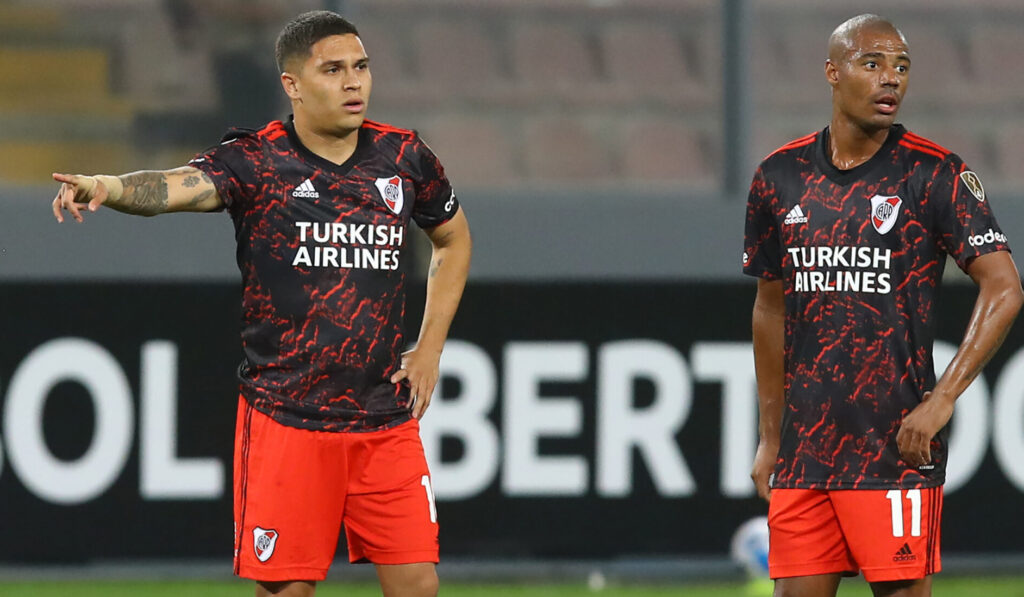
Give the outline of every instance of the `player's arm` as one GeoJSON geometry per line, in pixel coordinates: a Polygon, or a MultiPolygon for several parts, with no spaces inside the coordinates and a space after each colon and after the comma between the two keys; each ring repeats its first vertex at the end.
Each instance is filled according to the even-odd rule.
{"type": "Polygon", "coordinates": [[[770,478],[776,464],[780,442],[780,432],[784,400],[784,332],[785,310],[783,284],[781,280],[771,280],[759,279],[752,317],[752,333],[759,408],[759,442],[751,473],[758,495],[766,500],[770,498],[770,478]]]}
{"type": "Polygon", "coordinates": [[[163,171],[140,171],[118,176],[102,175],[89,176],[54,173],[53,178],[62,184],[52,204],[53,212],[58,222],[63,222],[63,210],[67,210],[76,221],[83,221],[81,211],[85,209],[93,213],[102,205],[129,214],[148,216],[177,211],[213,211],[222,207],[223,203],[212,180],[205,172],[189,166],[163,171]]]}
{"type": "Polygon", "coordinates": [[[913,467],[931,463],[930,441],[951,418],[955,401],[978,375],[1003,342],[1024,301],[1019,273],[1009,252],[997,251],[974,258],[967,268],[967,273],[978,286],[979,291],[965,335],[956,354],[931,392],[926,393],[923,401],[903,419],[897,438],[897,445],[904,460],[913,467]]]}
{"type": "Polygon", "coordinates": [[[430,403],[432,393],[439,377],[439,361],[451,322],[458,307],[469,271],[472,244],[468,222],[460,207],[455,215],[446,222],[426,231],[433,248],[427,284],[427,293],[421,328],[415,348],[403,354],[401,369],[392,376],[391,382],[396,383],[407,379],[411,389],[412,413],[414,418],[420,419],[430,403]]]}

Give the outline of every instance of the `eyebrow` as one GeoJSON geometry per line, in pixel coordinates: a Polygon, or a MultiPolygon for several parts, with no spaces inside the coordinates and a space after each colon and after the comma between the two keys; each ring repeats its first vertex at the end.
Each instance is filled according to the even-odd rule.
{"type": "MultiPolygon", "coordinates": [[[[319,68],[323,68],[333,66],[344,66],[348,64],[348,61],[343,59],[336,60],[328,60],[320,63],[319,68]]],[[[364,64],[369,62],[369,56],[364,56],[359,58],[352,62],[353,66],[354,65],[364,64]]]]}
{"type": "MultiPolygon", "coordinates": [[[[860,60],[871,58],[872,59],[884,58],[886,54],[882,52],[868,52],[858,56],[857,59],[860,60]]],[[[909,56],[906,52],[902,52],[895,58],[898,60],[903,60],[909,63],[911,60],[909,56]]]]}

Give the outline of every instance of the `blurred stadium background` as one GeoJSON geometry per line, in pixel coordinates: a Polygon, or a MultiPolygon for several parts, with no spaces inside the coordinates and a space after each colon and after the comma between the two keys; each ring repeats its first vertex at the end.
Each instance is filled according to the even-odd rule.
{"type": "MultiPolygon", "coordinates": [[[[175,167],[218,140],[228,126],[255,126],[288,113],[273,61],[273,42],[282,24],[302,10],[330,7],[353,19],[362,33],[375,76],[369,118],[419,130],[445,164],[470,218],[476,244],[470,287],[452,336],[439,396],[425,427],[443,523],[444,575],[470,580],[584,579],[596,569],[613,579],[677,582],[740,577],[727,552],[732,529],[765,509],[743,483],[754,440],[748,316],[753,284],[738,273],[745,191],[756,163],[776,146],[825,126],[831,110],[822,68],[827,35],[855,12],[877,12],[894,20],[909,39],[913,61],[910,91],[900,119],[908,128],[956,151],[980,174],[1012,245],[1024,226],[1024,8],[1020,0],[913,0],[849,3],[792,0],[0,0],[0,330],[0,397],[4,404],[0,434],[1,580],[64,575],[123,578],[186,574],[217,577],[230,573],[230,450],[237,343],[237,282],[231,224],[225,215],[178,215],[144,220],[106,212],[58,229],[50,216],[51,172],[111,173],[175,167]],[[46,362],[81,358],[81,368],[47,369],[46,362]],[[616,432],[615,419],[636,427],[616,432]]],[[[949,571],[1017,575],[1024,569],[1024,359],[1024,334],[1014,330],[1002,352],[957,408],[944,544],[949,571]]],[[[954,265],[941,330],[940,362],[959,339],[973,295],[954,265]]],[[[365,579],[367,570],[338,567],[332,577],[365,579]]]]}

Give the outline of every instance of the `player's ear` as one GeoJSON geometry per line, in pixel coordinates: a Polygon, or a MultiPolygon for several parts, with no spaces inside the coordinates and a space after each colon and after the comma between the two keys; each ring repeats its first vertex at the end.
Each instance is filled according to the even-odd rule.
{"type": "Polygon", "coordinates": [[[824,67],[824,73],[830,86],[834,87],[838,82],[839,75],[837,65],[830,59],[826,59],[824,67]]]}
{"type": "Polygon", "coordinates": [[[290,99],[295,100],[300,100],[301,96],[298,87],[297,78],[292,74],[288,72],[283,72],[280,76],[281,83],[284,90],[290,99]]]}

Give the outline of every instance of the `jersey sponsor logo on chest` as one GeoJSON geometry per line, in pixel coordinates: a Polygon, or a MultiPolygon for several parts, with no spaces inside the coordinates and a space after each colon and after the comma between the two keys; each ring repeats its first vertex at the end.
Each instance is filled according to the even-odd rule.
{"type": "Polygon", "coordinates": [[[404,204],[404,200],[402,184],[402,179],[396,175],[391,177],[377,178],[375,181],[375,185],[379,191],[385,205],[393,212],[397,214],[401,212],[404,204]]]}
{"type": "Polygon", "coordinates": [[[870,198],[871,212],[870,220],[873,226],[878,233],[883,235],[890,231],[894,226],[899,216],[902,200],[897,196],[889,196],[875,195],[870,198]]]}
{"type": "Polygon", "coordinates": [[[311,179],[307,178],[292,191],[292,196],[296,198],[309,198],[314,199],[319,198],[319,193],[314,187],[311,179]]]}

